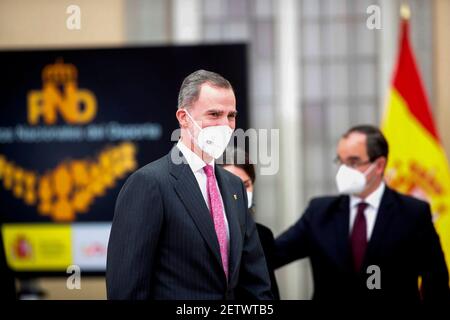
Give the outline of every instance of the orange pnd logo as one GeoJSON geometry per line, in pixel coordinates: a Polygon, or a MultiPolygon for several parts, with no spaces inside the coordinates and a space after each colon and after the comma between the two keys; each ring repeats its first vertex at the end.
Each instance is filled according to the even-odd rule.
{"type": "Polygon", "coordinates": [[[32,125],[37,125],[41,119],[44,124],[53,125],[58,121],[58,113],[62,119],[69,124],[76,125],[85,124],[91,122],[96,115],[97,109],[97,104],[95,96],[90,90],[78,88],[77,79],[77,68],[72,64],[67,64],[63,63],[62,59],[58,59],[55,64],[46,65],[42,72],[42,77],[43,85],[42,90],[31,90],[28,94],[28,122],[32,125]]]}

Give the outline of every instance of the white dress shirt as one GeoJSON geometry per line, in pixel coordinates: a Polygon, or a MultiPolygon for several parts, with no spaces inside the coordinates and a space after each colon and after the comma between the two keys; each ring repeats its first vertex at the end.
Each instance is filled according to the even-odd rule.
{"type": "Polygon", "coordinates": [[[364,202],[368,204],[367,208],[365,209],[364,213],[366,220],[366,225],[367,229],[366,233],[367,237],[367,241],[369,241],[371,237],[375,223],[382,197],[384,193],[386,183],[382,182],[375,191],[370,194],[365,200],[353,195],[350,196],[350,235],[356,218],[357,212],[357,207],[359,203],[364,202]]]}
{"type": "MultiPolygon", "coordinates": [[[[181,139],[177,142],[177,148],[180,150],[190,167],[197,181],[206,204],[210,211],[210,207],[207,190],[207,178],[206,174],[203,169],[207,165],[202,159],[183,143],[181,139]]],[[[225,211],[225,208],[218,184],[216,179],[217,190],[219,190],[219,194],[222,205],[224,218],[227,232],[227,237],[228,243],[230,239],[229,234],[229,228],[227,219],[225,211]]],[[[214,162],[214,158],[209,164],[214,168],[215,160],[214,162]]]]}

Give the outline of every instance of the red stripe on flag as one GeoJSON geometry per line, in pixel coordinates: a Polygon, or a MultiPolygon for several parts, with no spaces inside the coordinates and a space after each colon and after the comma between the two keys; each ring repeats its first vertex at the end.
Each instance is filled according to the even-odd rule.
{"type": "Polygon", "coordinates": [[[397,64],[393,80],[393,85],[404,99],[410,111],[429,133],[439,141],[439,139],[435,125],[430,111],[430,107],[425,92],[424,87],[420,78],[415,58],[410,45],[409,36],[409,24],[407,20],[403,20],[402,25],[402,30],[400,48],[397,64]]]}

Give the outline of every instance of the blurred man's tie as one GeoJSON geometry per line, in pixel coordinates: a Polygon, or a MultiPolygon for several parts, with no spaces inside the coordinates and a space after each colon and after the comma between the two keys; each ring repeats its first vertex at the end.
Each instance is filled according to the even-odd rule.
{"type": "Polygon", "coordinates": [[[356,272],[360,271],[363,261],[367,245],[367,233],[366,220],[364,212],[368,205],[367,203],[362,202],[357,205],[357,213],[353,228],[351,235],[351,242],[353,257],[354,268],[356,272]]]}

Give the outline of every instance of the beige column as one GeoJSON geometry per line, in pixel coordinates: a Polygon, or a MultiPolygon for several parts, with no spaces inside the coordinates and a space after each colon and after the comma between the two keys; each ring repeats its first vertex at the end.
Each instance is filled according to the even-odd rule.
{"type": "Polygon", "coordinates": [[[124,0],[99,0],[95,1],[85,0],[72,1],[68,0],[53,1],[49,0],[42,0],[38,1],[32,0],[1,0],[0,5],[0,48],[45,48],[82,46],[86,47],[120,45],[125,41],[124,14],[124,0]],[[68,29],[66,20],[72,15],[66,11],[73,3],[78,6],[81,19],[80,29],[68,29]]]}

